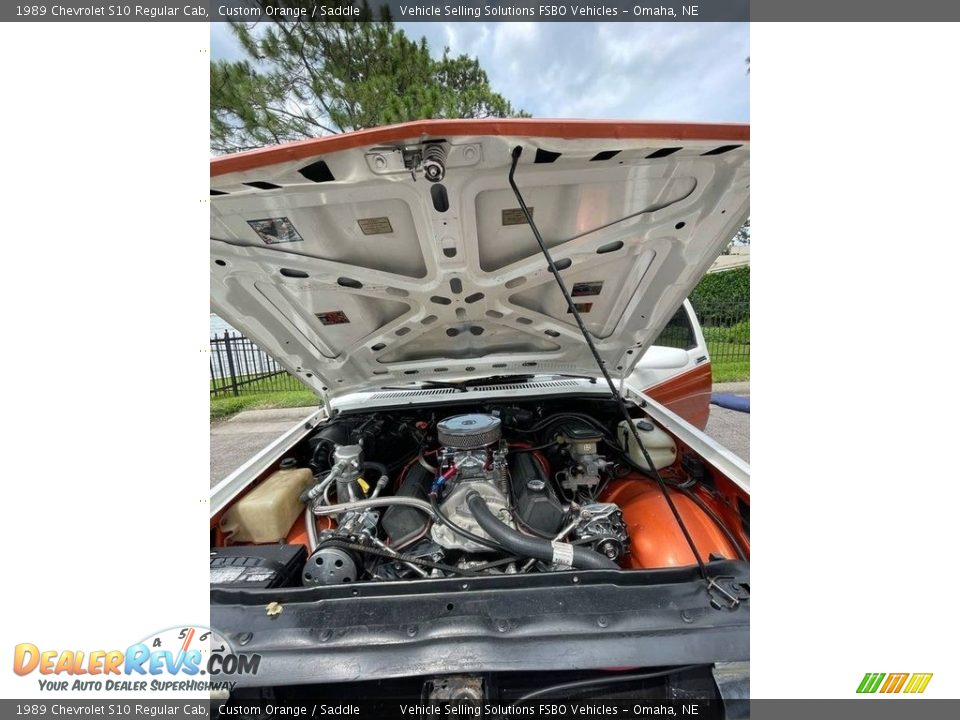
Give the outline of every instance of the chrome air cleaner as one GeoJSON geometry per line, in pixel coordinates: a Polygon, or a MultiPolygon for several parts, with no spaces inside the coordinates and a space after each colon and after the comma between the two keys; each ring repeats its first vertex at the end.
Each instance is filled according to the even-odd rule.
{"type": "Polygon", "coordinates": [[[465,414],[444,419],[437,424],[438,441],[441,445],[452,449],[463,450],[481,449],[496,443],[501,439],[501,420],[495,416],[483,414],[465,414]]]}

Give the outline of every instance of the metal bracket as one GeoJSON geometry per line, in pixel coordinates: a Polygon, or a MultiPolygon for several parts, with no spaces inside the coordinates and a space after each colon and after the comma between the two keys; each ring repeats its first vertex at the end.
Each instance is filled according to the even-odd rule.
{"type": "Polygon", "coordinates": [[[427,145],[440,144],[446,149],[445,165],[447,169],[474,166],[482,160],[482,151],[479,143],[470,143],[458,145],[434,142],[424,142],[413,145],[404,145],[373,148],[364,155],[370,171],[377,175],[385,175],[411,172],[416,180],[416,173],[421,171],[424,151],[427,145]]]}
{"type": "Polygon", "coordinates": [[[734,578],[730,576],[707,577],[707,589],[711,605],[718,610],[727,610],[731,611],[735,610],[740,606],[741,602],[749,597],[749,592],[744,589],[742,585],[734,583],[734,578]],[[727,580],[733,591],[723,586],[720,581],[727,580]]]}
{"type": "Polygon", "coordinates": [[[474,675],[460,675],[458,676],[443,676],[427,680],[424,684],[422,694],[428,701],[441,703],[461,700],[478,702],[484,700],[484,684],[482,676],[474,675]]]}

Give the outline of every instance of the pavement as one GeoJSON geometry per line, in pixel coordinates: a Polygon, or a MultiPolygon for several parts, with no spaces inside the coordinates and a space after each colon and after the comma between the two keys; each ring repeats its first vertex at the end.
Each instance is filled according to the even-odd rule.
{"type": "MultiPolygon", "coordinates": [[[[276,438],[286,432],[295,424],[313,413],[316,407],[253,410],[242,412],[228,419],[211,424],[210,437],[210,469],[211,487],[217,483],[276,438]]],[[[750,415],[711,405],[706,433],[749,463],[750,425],[750,415]]],[[[716,384],[713,391],[745,395],[750,395],[749,382],[716,384]]]]}
{"type": "MultiPolygon", "coordinates": [[[[722,408],[715,405],[710,405],[710,416],[705,431],[707,435],[711,437],[749,463],[750,457],[750,414],[722,408]]],[[[737,395],[750,395],[750,386],[748,381],[740,383],[716,383],[713,388],[714,393],[729,393],[737,395]]]]}
{"type": "Polygon", "coordinates": [[[251,410],[239,413],[226,420],[212,423],[210,431],[210,471],[211,487],[221,480],[278,437],[286,432],[297,423],[315,412],[317,407],[311,407],[255,410],[251,410]]]}

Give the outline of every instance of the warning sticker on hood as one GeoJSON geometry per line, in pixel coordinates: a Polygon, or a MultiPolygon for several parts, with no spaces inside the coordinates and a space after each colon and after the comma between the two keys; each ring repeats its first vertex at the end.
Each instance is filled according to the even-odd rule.
{"type": "Polygon", "coordinates": [[[292,242],[303,242],[302,237],[287,217],[279,217],[253,220],[246,221],[249,225],[265,243],[269,245],[292,242]]]}
{"type": "Polygon", "coordinates": [[[591,282],[579,282],[574,285],[571,291],[571,295],[575,297],[592,296],[599,295],[602,289],[603,283],[602,281],[593,281],[591,282]]]}
{"type": "Polygon", "coordinates": [[[314,314],[323,325],[329,325],[346,324],[350,322],[344,311],[339,310],[323,312],[314,314]]]}

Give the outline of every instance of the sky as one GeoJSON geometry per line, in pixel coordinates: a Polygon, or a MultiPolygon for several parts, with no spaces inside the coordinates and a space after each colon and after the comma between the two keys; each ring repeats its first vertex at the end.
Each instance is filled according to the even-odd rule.
{"type": "MultiPolygon", "coordinates": [[[[698,121],[749,121],[749,78],[745,59],[750,55],[748,23],[479,23],[400,23],[396,25],[414,39],[426,36],[432,53],[439,56],[446,45],[452,53],[476,56],[489,76],[492,89],[505,97],[516,107],[541,118],[589,118],[698,121]]],[[[237,59],[242,55],[226,23],[211,23],[211,56],[215,59],[237,59]]]]}

